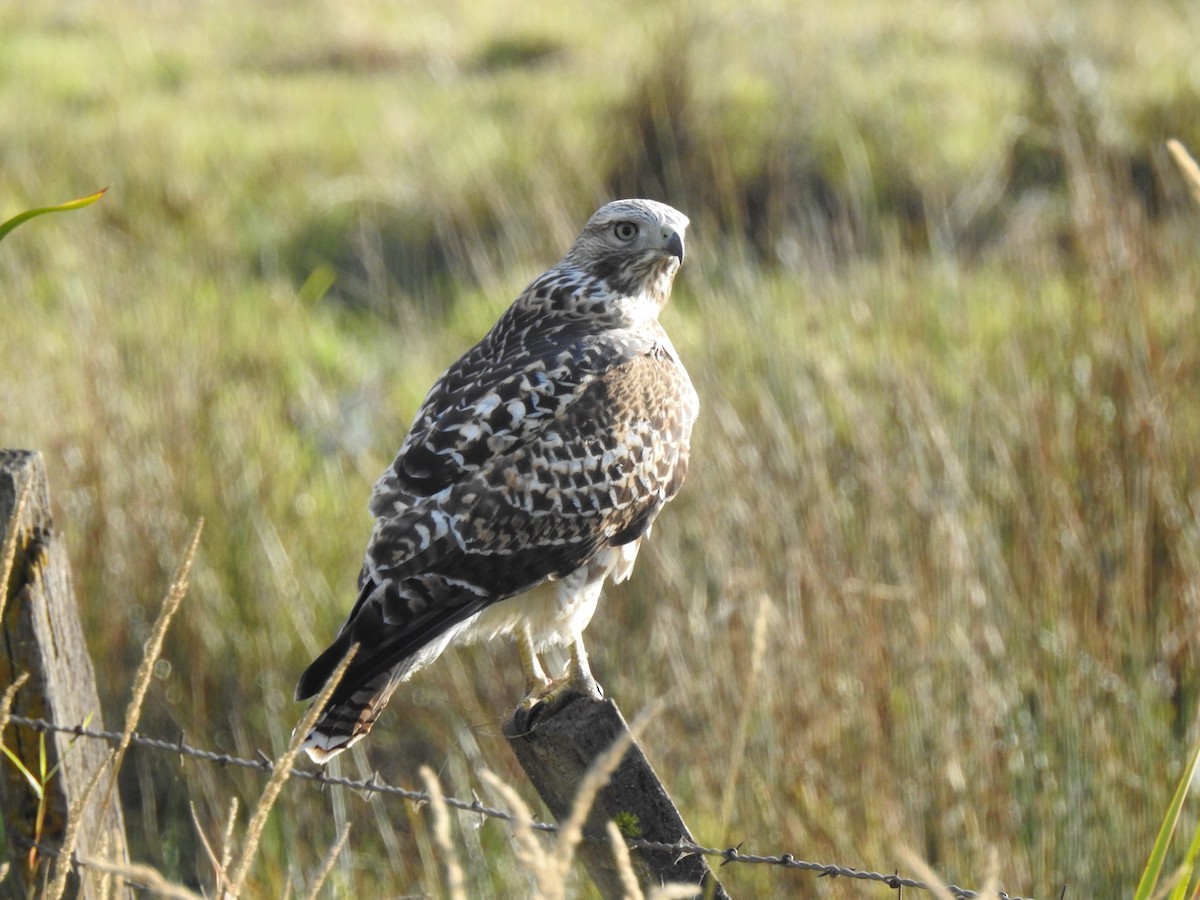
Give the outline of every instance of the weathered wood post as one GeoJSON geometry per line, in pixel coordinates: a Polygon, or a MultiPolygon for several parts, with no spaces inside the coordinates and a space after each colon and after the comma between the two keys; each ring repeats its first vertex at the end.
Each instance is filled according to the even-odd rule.
{"type": "MultiPolygon", "coordinates": [[[[531,782],[559,823],[570,814],[579,784],[595,760],[612,746],[619,736],[628,736],[629,728],[616,705],[609,699],[578,698],[524,730],[511,719],[504,724],[505,736],[531,782]]],[[[603,897],[620,899],[626,897],[605,830],[606,821],[615,821],[625,834],[654,842],[694,842],[680,814],[637,743],[633,741],[617,769],[596,797],[583,833],[592,840],[581,843],[578,852],[603,897]]],[[[706,899],[729,900],[726,892],[714,876],[704,856],[694,855],[682,856],[664,851],[632,850],[632,863],[640,885],[646,890],[666,882],[696,884],[706,899]]]]}
{"type": "MultiPolygon", "coordinates": [[[[0,579],[4,577],[5,548],[15,548],[6,588],[0,584],[0,630],[4,635],[0,653],[0,695],[25,672],[30,678],[16,694],[13,713],[71,726],[89,721],[90,728],[103,728],[92,663],[82,633],[63,539],[52,528],[48,484],[41,455],[29,451],[0,450],[0,579]]],[[[41,743],[45,741],[46,767],[60,766],[45,783],[44,817],[38,831],[38,800],[27,781],[10,759],[0,759],[0,812],[6,832],[11,870],[0,891],[24,898],[27,888],[39,883],[43,873],[30,871],[28,842],[36,839],[41,846],[57,848],[66,832],[69,812],[78,805],[88,783],[105,758],[107,749],[102,742],[82,740],[72,745],[70,735],[46,735],[10,724],[0,737],[31,772],[40,777],[41,743]]],[[[122,812],[115,791],[109,797],[104,776],[82,811],[76,853],[122,863],[128,859],[122,812]]],[[[68,894],[88,897],[100,895],[85,874],[68,894]]]]}

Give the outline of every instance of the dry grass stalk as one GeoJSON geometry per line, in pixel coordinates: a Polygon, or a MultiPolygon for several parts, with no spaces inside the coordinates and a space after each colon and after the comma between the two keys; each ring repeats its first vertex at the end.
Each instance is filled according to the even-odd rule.
{"type": "Polygon", "coordinates": [[[679,883],[668,883],[655,887],[650,894],[648,900],[688,900],[688,898],[695,898],[702,895],[703,891],[696,886],[679,883]]]}
{"type": "Polygon", "coordinates": [[[954,897],[934,871],[921,857],[905,845],[897,845],[897,853],[905,865],[913,872],[916,877],[925,882],[931,895],[937,900],[954,900],[954,897]]]}
{"type": "MultiPolygon", "coordinates": [[[[606,827],[621,882],[625,892],[624,900],[645,900],[646,895],[641,891],[626,841],[619,828],[614,822],[608,821],[606,827]]],[[[697,897],[702,893],[702,889],[696,885],[673,882],[656,886],[651,892],[647,900],[680,900],[697,897]]]]}
{"type": "MultiPolygon", "coordinates": [[[[117,884],[118,880],[113,873],[93,870],[89,886],[92,891],[92,895],[99,900],[106,900],[117,895],[117,884]]],[[[100,842],[95,849],[96,854],[102,858],[106,858],[113,850],[110,834],[106,833],[101,836],[100,842]]]]}
{"type": "Polygon", "coordinates": [[[144,885],[149,895],[168,900],[205,900],[202,896],[193,892],[184,886],[170,882],[158,871],[147,865],[132,863],[119,863],[96,859],[86,858],[80,860],[81,864],[98,871],[113,875],[125,881],[144,885]]]}
{"type": "Polygon", "coordinates": [[[556,900],[564,895],[565,890],[551,856],[543,847],[531,825],[532,812],[513,788],[489,770],[483,770],[480,774],[481,780],[501,798],[501,802],[511,811],[515,818],[512,824],[516,856],[523,870],[533,875],[537,887],[536,896],[548,900],[556,900]]]}
{"type": "Polygon", "coordinates": [[[306,895],[306,900],[316,900],[324,884],[332,870],[337,858],[347,842],[351,824],[347,822],[342,828],[337,838],[324,858],[320,867],[314,878],[306,895]]]}
{"type": "Polygon", "coordinates": [[[753,702],[762,669],[766,646],[767,622],[771,608],[769,598],[763,594],[759,599],[752,633],[750,666],[742,690],[743,701],[728,765],[720,813],[721,833],[727,838],[733,803],[737,793],[737,784],[744,757],[751,716],[755,706],[753,702]]]}
{"type": "Polygon", "coordinates": [[[187,591],[189,573],[195,557],[204,523],[203,518],[196,524],[183,559],[162,604],[150,636],[145,645],[143,658],[135,677],[131,698],[126,710],[121,742],[118,746],[104,802],[106,806],[115,791],[119,772],[140,716],[144,700],[153,676],[154,666],[160,655],[167,630],[187,591]]]}
{"type": "MultiPolygon", "coordinates": [[[[2,622],[6,607],[9,582],[15,557],[18,528],[14,526],[7,535],[3,550],[3,555],[0,559],[0,620],[2,622]]],[[[11,520],[16,526],[21,522],[31,487],[32,481],[27,481],[23,487],[20,495],[17,500],[15,512],[11,520]]]]}
{"type": "Polygon", "coordinates": [[[978,892],[981,896],[998,895],[1000,864],[999,854],[997,848],[991,846],[988,850],[988,859],[985,871],[985,880],[978,892]]]}
{"type": "Polygon", "coordinates": [[[219,859],[199,820],[194,803],[189,803],[189,808],[196,831],[214,872],[214,878],[217,892],[219,896],[228,892],[229,884],[227,875],[229,862],[229,850],[230,834],[237,808],[237,800],[235,797],[231,804],[231,814],[228,826],[230,830],[226,832],[222,855],[219,859]]]}
{"type": "Polygon", "coordinates": [[[357,650],[357,645],[352,645],[351,649],[343,658],[295,730],[289,745],[282,755],[275,760],[272,773],[250,819],[240,855],[234,866],[228,895],[235,898],[239,895],[260,841],[270,811],[290,774],[305,738],[312,729],[329,699],[344,675],[357,650]]]}
{"type": "Polygon", "coordinates": [[[615,862],[625,896],[624,900],[644,900],[644,895],[637,880],[633,867],[628,847],[620,830],[614,822],[610,821],[606,823],[606,829],[612,849],[615,862]]]}
{"type": "Polygon", "coordinates": [[[66,891],[68,877],[72,867],[72,860],[78,840],[80,827],[84,819],[83,812],[104,773],[112,762],[115,755],[113,751],[109,751],[102,763],[94,770],[82,794],[72,803],[67,816],[67,824],[54,869],[55,873],[53,881],[43,896],[52,900],[59,900],[66,891]]]}
{"type": "Polygon", "coordinates": [[[29,678],[28,672],[23,672],[5,690],[0,702],[0,737],[8,724],[16,694],[29,678]]]}
{"type": "Polygon", "coordinates": [[[430,798],[431,811],[433,818],[433,832],[438,845],[443,852],[447,895],[454,900],[466,900],[464,873],[459,863],[451,834],[449,810],[434,771],[423,765],[419,771],[430,798]]]}
{"type": "Polygon", "coordinates": [[[1167,147],[1176,165],[1181,172],[1194,198],[1200,203],[1200,167],[1181,142],[1175,139],[1169,139],[1167,143],[1167,147]]]}
{"type": "MultiPolygon", "coordinates": [[[[514,816],[512,824],[516,855],[522,869],[534,877],[537,897],[543,900],[563,900],[566,896],[568,878],[575,850],[582,838],[583,828],[597,793],[608,780],[633,742],[664,704],[661,700],[644,710],[630,725],[628,733],[618,738],[609,749],[594,762],[582,780],[570,814],[560,827],[555,845],[549,850],[544,849],[537,833],[533,828],[531,811],[513,788],[491,772],[484,770],[480,775],[485,784],[497,794],[514,816]]],[[[610,822],[607,828],[627,900],[644,900],[625,841],[616,825],[610,822]]],[[[657,887],[650,895],[650,900],[668,900],[696,896],[699,892],[695,885],[668,884],[657,887]]]]}
{"type": "Polygon", "coordinates": [[[235,796],[231,801],[222,842],[222,851],[219,863],[221,873],[227,872],[232,862],[233,837],[239,808],[239,801],[235,796]]]}

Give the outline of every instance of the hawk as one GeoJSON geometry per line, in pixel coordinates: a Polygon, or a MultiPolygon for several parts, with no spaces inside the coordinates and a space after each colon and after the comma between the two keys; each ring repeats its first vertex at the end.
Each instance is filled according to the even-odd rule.
{"type": "Polygon", "coordinates": [[[687,471],[690,435],[699,408],[697,393],[658,319],[683,259],[687,216],[660,202],[636,199],[607,203],[592,216],[563,259],[527,286],[482,340],[446,370],[430,389],[395,460],[376,483],[369,506],[376,519],[361,571],[357,601],[332,644],[302,674],[295,694],[299,701],[315,696],[352,645],[359,645],[355,657],[304,744],[310,756],[321,764],[366,735],[397,687],[453,645],[508,636],[516,640],[527,691],[524,708],[559,704],[575,694],[602,693],[590,673],[581,635],[594,613],[606,578],[618,583],[629,577],[639,547],[664,505],[678,493],[687,471]],[[549,681],[537,654],[552,646],[570,647],[566,674],[549,681]],[[547,580],[555,583],[552,591],[526,593],[547,580]]]}

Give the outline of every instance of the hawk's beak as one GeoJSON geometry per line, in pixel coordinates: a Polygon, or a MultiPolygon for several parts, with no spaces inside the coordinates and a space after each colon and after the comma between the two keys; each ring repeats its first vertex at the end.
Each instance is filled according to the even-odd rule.
{"type": "Polygon", "coordinates": [[[665,246],[666,251],[677,258],[682,265],[684,258],[684,245],[682,235],[676,231],[671,231],[667,239],[665,246]]]}

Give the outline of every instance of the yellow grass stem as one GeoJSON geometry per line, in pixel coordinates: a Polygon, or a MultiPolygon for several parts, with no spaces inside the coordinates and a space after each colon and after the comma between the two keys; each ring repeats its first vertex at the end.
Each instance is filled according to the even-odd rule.
{"type": "Polygon", "coordinates": [[[621,884],[625,894],[624,900],[644,900],[644,896],[633,868],[629,850],[624,837],[615,822],[610,821],[606,823],[606,831],[609,839],[621,884]]]}
{"type": "Polygon", "coordinates": [[[912,872],[913,876],[925,882],[932,897],[936,900],[954,900],[954,895],[949,891],[944,883],[926,861],[907,846],[902,844],[897,846],[896,851],[904,865],[912,872]]]}
{"type": "Polygon", "coordinates": [[[762,594],[757,605],[753,627],[750,654],[750,662],[742,689],[742,702],[727,769],[728,775],[725,784],[720,811],[722,843],[727,842],[730,818],[737,795],[737,784],[744,760],[750,720],[755,708],[755,699],[765,653],[768,619],[771,609],[769,598],[762,594]]]}
{"type": "Polygon", "coordinates": [[[15,552],[19,528],[21,523],[31,487],[32,481],[26,481],[17,500],[14,513],[11,520],[14,526],[6,536],[2,556],[0,556],[0,622],[2,622],[6,608],[9,582],[15,557],[15,552]]]}
{"type": "Polygon", "coordinates": [[[501,801],[512,813],[515,819],[511,824],[515,845],[514,849],[522,870],[532,874],[538,886],[539,894],[544,898],[550,898],[558,893],[553,887],[557,879],[556,871],[530,823],[532,819],[531,810],[512,787],[490,771],[484,769],[480,774],[481,780],[500,797],[501,801]]]}
{"type": "Polygon", "coordinates": [[[232,861],[233,839],[239,807],[239,799],[235,797],[231,800],[222,841],[221,855],[219,864],[222,875],[229,870],[232,861]]]}
{"type": "Polygon", "coordinates": [[[1200,167],[1182,143],[1175,139],[1171,139],[1166,142],[1169,153],[1182,174],[1194,198],[1200,203],[1200,167]]]}
{"type": "Polygon", "coordinates": [[[231,832],[235,821],[237,808],[237,801],[235,797],[231,804],[230,816],[220,859],[201,824],[194,804],[189,804],[192,820],[206,855],[213,869],[216,892],[219,897],[228,894],[229,883],[227,874],[229,862],[231,832]]]}
{"type": "Polygon", "coordinates": [[[22,672],[5,690],[3,695],[0,699],[0,738],[2,738],[3,732],[7,726],[16,694],[29,679],[29,672],[22,672]]]}
{"type": "Polygon", "coordinates": [[[339,855],[347,842],[351,825],[347,822],[341,829],[337,838],[323,859],[306,895],[306,900],[317,900],[324,883],[328,878],[339,855]]]}
{"type": "Polygon", "coordinates": [[[116,789],[119,772],[142,711],[142,707],[153,675],[154,666],[160,655],[167,630],[187,591],[189,574],[197,551],[204,520],[200,519],[195,526],[182,561],[162,602],[158,616],[144,648],[143,659],[135,676],[130,701],[126,708],[121,740],[116,751],[111,774],[103,805],[107,805],[116,789]]]}
{"type": "Polygon", "coordinates": [[[88,867],[114,875],[128,882],[137,883],[145,886],[151,896],[168,900],[205,900],[202,895],[196,893],[184,886],[169,881],[153,867],[142,864],[116,862],[90,858],[79,860],[88,867]]]}
{"type": "Polygon", "coordinates": [[[466,900],[465,879],[451,834],[449,810],[445,802],[443,793],[436,776],[430,768],[422,765],[420,774],[430,798],[430,806],[433,819],[433,830],[435,839],[443,854],[447,895],[453,900],[466,900]]]}
{"type": "MultiPolygon", "coordinates": [[[[8,723],[16,694],[28,680],[29,676],[27,672],[22,672],[5,690],[0,699],[0,742],[3,738],[3,733],[8,723]]],[[[9,870],[9,863],[4,863],[0,868],[0,883],[4,882],[9,870]]],[[[3,587],[0,583],[0,605],[2,605],[3,595],[3,587]]]]}
{"type": "Polygon", "coordinates": [[[58,850],[58,857],[54,868],[55,874],[54,879],[44,895],[45,900],[60,900],[66,890],[68,877],[72,867],[72,860],[78,840],[81,826],[84,820],[83,812],[104,773],[112,762],[115,755],[113,751],[109,751],[102,762],[93,772],[82,794],[72,802],[67,817],[67,827],[58,850]]]}
{"type": "Polygon", "coordinates": [[[700,897],[702,893],[701,889],[694,885],[679,883],[668,883],[654,887],[649,894],[648,900],[685,900],[700,897]]]}
{"type": "Polygon", "coordinates": [[[260,841],[269,814],[291,772],[304,740],[319,718],[326,704],[344,675],[359,646],[355,643],[343,658],[294,731],[288,747],[274,762],[272,773],[251,816],[240,854],[231,874],[229,895],[234,898],[239,896],[260,841]]]}

